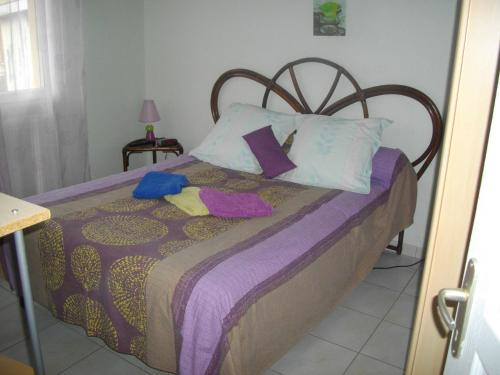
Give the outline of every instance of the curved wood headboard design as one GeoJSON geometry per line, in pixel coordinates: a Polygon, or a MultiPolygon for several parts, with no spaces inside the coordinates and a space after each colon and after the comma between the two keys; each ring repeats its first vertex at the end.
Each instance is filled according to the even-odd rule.
{"type": "Polygon", "coordinates": [[[416,100],[425,108],[430,117],[432,125],[432,135],[429,143],[425,150],[417,159],[412,162],[413,167],[418,167],[417,174],[418,179],[422,176],[434,158],[441,143],[443,131],[443,122],[437,106],[427,95],[418,90],[408,86],[391,84],[371,87],[363,90],[350,73],[343,67],[329,60],[314,57],[310,57],[293,61],[285,65],[270,79],[256,72],[245,69],[233,69],[222,74],[215,83],[211,95],[211,109],[214,122],[218,120],[220,116],[218,105],[220,92],[224,84],[232,78],[239,77],[250,79],[263,85],[265,90],[261,107],[266,108],[270,92],[277,94],[297,112],[307,114],[332,115],[344,108],[359,102],[365,118],[369,117],[367,99],[384,95],[400,95],[416,100]],[[297,80],[294,67],[300,64],[313,62],[329,66],[337,71],[331,87],[319,107],[313,112],[303,95],[297,80]],[[327,106],[342,76],[346,78],[354,88],[354,93],[338,100],[327,106]],[[285,71],[289,72],[296,94],[297,98],[276,82],[285,71]]]}

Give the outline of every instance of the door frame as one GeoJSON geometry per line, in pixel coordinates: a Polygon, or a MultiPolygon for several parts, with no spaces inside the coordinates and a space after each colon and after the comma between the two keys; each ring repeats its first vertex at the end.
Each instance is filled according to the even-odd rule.
{"type": "Polygon", "coordinates": [[[475,209],[489,127],[498,71],[498,58],[500,37],[498,23],[500,16],[500,2],[496,0],[463,0],[460,5],[455,50],[454,64],[440,162],[430,229],[426,244],[426,260],[423,272],[412,335],[405,372],[407,375],[434,374],[441,374],[447,350],[448,337],[438,322],[435,298],[441,288],[459,287],[461,274],[463,270],[475,209]]]}

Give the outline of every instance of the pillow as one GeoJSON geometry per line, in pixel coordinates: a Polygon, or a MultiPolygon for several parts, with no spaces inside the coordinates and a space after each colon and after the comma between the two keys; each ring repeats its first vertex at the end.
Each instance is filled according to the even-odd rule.
{"type": "Polygon", "coordinates": [[[281,175],[280,179],[306,185],[339,189],[366,194],[370,192],[370,180],[373,156],[380,146],[383,129],[392,122],[385,119],[373,118],[354,120],[332,118],[328,116],[310,115],[301,115],[297,122],[298,130],[288,156],[297,168],[281,175]]]}
{"type": "Polygon", "coordinates": [[[296,129],[296,120],[297,115],[281,113],[272,111],[256,106],[245,104],[233,103],[223,113],[216,125],[198,147],[192,150],[189,154],[199,159],[221,167],[253,173],[261,173],[262,171],[257,160],[244,140],[242,136],[269,124],[271,124],[273,133],[280,145],[284,143],[289,135],[296,129]]]}
{"type": "Polygon", "coordinates": [[[276,139],[271,129],[271,125],[269,125],[243,136],[244,139],[248,144],[263,171],[266,178],[273,178],[296,167],[287,156],[276,139]]]}
{"type": "Polygon", "coordinates": [[[140,199],[153,199],[160,198],[168,194],[177,194],[182,191],[182,187],[187,186],[189,182],[185,175],[163,172],[148,172],[143,177],[133,192],[133,197],[140,199]]]}

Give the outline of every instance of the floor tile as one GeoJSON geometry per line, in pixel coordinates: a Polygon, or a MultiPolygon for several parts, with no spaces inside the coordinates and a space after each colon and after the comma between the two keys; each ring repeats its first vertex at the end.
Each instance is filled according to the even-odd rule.
{"type": "Polygon", "coordinates": [[[94,343],[100,346],[106,346],[105,342],[101,339],[97,337],[92,337],[87,335],[86,331],[80,326],[59,321],[59,323],[71,330],[88,339],[94,343]]]}
{"type": "Polygon", "coordinates": [[[330,375],[343,374],[355,356],[355,352],[348,350],[337,345],[326,342],[310,335],[306,335],[283,357],[271,368],[284,375],[330,375]]]}
{"type": "Polygon", "coordinates": [[[339,305],[380,318],[383,318],[397,299],[399,295],[397,292],[375,285],[363,282],[341,301],[339,305]]]}
{"type": "MultiPolygon", "coordinates": [[[[402,254],[400,255],[392,251],[384,251],[377,262],[376,267],[382,267],[399,266],[412,264],[419,261],[420,259],[402,254]]],[[[414,272],[419,268],[422,263],[409,267],[405,268],[414,272]]]]}
{"type": "MultiPolygon", "coordinates": [[[[44,330],[40,334],[41,348],[47,374],[56,374],[68,368],[100,348],[89,340],[60,324],[57,324],[44,330]]],[[[29,364],[30,359],[27,341],[22,341],[2,353],[21,362],[29,364]]]]}
{"type": "Polygon", "coordinates": [[[410,329],[384,321],[380,325],[362,350],[361,353],[371,357],[400,368],[404,368],[410,335],[410,329]]]}
{"type": "Polygon", "coordinates": [[[0,288],[0,309],[1,309],[9,305],[17,302],[17,296],[3,288],[0,288]]]}
{"type": "Polygon", "coordinates": [[[412,327],[413,323],[416,304],[416,297],[404,294],[401,295],[386,316],[384,320],[410,328],[412,327]]]}
{"type": "Polygon", "coordinates": [[[158,374],[158,370],[150,367],[148,366],[143,362],[134,356],[133,355],[129,355],[116,352],[106,346],[105,349],[109,351],[114,355],[126,361],[132,365],[139,368],[143,371],[149,374],[158,374]]]}
{"type": "Polygon", "coordinates": [[[414,274],[414,270],[409,269],[405,268],[395,268],[393,269],[386,269],[380,270],[376,269],[372,270],[365,280],[367,282],[377,285],[399,292],[403,291],[410,281],[414,274]]]}
{"type": "Polygon", "coordinates": [[[147,373],[136,367],[126,361],[119,358],[105,348],[101,348],[101,349],[93,353],[65,371],[60,374],[63,375],[83,375],[94,374],[117,375],[127,374],[128,375],[146,375],[147,373]]]}
{"type": "Polygon", "coordinates": [[[398,368],[381,362],[361,354],[359,354],[350,366],[345,374],[346,375],[403,375],[403,370],[398,368]]]}
{"type": "Polygon", "coordinates": [[[380,322],[380,319],[340,306],[339,306],[310,333],[313,335],[328,341],[356,351],[359,351],[374,331],[380,322]]]}
{"type": "MultiPolygon", "coordinates": [[[[27,329],[24,328],[23,310],[19,306],[17,302],[16,302],[0,310],[0,351],[5,349],[23,340],[26,336],[27,329]]],[[[35,311],[37,327],[38,331],[44,330],[46,328],[57,323],[57,322],[45,308],[35,305],[35,311]]]]}
{"type": "Polygon", "coordinates": [[[403,293],[408,295],[417,296],[418,294],[418,290],[420,286],[420,284],[422,273],[422,269],[420,268],[415,274],[410,281],[404,290],[403,293]]]}

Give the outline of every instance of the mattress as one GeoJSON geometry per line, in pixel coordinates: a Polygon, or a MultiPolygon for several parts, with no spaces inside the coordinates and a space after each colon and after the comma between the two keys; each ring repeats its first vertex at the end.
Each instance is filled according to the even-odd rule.
{"type": "Polygon", "coordinates": [[[34,297],[61,320],[82,326],[90,336],[101,337],[111,349],[137,356],[151,367],[184,375],[204,374],[253,375],[261,373],[281,356],[309,329],[327,314],[344,295],[365,277],[393,236],[412,223],[416,198],[416,176],[406,157],[400,151],[381,148],[374,158],[371,192],[367,195],[300,185],[217,167],[186,156],[152,166],[32,197],[28,200],[51,209],[53,219],[25,233],[34,297]],[[186,174],[192,185],[213,187],[220,190],[255,192],[274,206],[273,216],[251,219],[227,219],[212,217],[190,217],[165,200],[136,200],[131,197],[131,192],[143,174],[150,170],[165,170],[186,174]]]}

